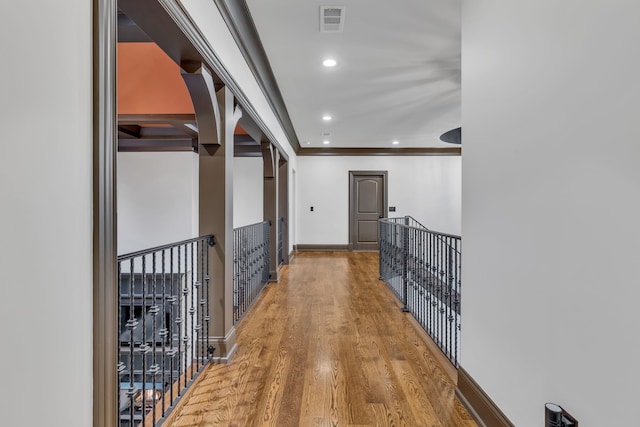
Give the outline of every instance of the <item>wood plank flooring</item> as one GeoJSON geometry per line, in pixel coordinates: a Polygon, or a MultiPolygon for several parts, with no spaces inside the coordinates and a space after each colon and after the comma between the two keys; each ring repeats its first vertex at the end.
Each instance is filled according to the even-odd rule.
{"type": "Polygon", "coordinates": [[[299,253],[283,271],[281,282],[266,287],[262,296],[237,327],[238,351],[229,365],[212,365],[208,367],[180,407],[176,409],[164,425],[173,427],[250,426],[298,427],[346,426],[472,427],[477,425],[454,395],[455,386],[423,340],[384,283],[378,280],[378,254],[369,252],[334,252],[330,253],[299,253]]]}

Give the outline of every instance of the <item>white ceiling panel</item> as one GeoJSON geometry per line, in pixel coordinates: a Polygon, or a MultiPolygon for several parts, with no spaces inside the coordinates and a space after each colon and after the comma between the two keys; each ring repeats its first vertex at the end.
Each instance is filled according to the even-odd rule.
{"type": "Polygon", "coordinates": [[[393,140],[401,141],[396,147],[452,147],[438,139],[441,134],[461,125],[460,100],[460,0],[349,0],[333,3],[321,3],[303,0],[246,0],[302,147],[324,147],[322,133],[331,132],[331,148],[361,147],[390,148],[393,140]],[[321,32],[320,20],[321,6],[344,7],[343,31],[321,32]],[[332,58],[338,62],[334,68],[322,67],[322,60],[332,58]],[[326,113],[334,119],[329,122],[321,120],[326,113]]]}

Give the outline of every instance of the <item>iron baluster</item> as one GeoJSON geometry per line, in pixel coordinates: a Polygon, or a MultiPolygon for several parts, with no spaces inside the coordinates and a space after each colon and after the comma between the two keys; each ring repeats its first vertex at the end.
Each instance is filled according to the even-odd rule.
{"type": "Polygon", "coordinates": [[[238,234],[234,230],[233,237],[234,242],[233,247],[233,262],[234,272],[233,276],[234,280],[233,301],[233,310],[234,324],[237,320],[237,316],[239,304],[238,298],[239,298],[237,287],[235,285],[239,280],[239,270],[238,245],[238,234]]]}
{"type": "Polygon", "coordinates": [[[442,293],[441,270],[442,267],[441,262],[441,243],[437,236],[434,236],[434,242],[436,247],[435,251],[436,257],[436,269],[434,273],[435,274],[436,294],[436,300],[435,298],[436,305],[434,308],[434,312],[437,324],[436,328],[436,333],[438,337],[439,345],[442,345],[442,334],[441,330],[442,326],[441,319],[440,307],[442,299],[442,293]]]}
{"type": "Polygon", "coordinates": [[[147,346],[146,327],[146,288],[147,284],[146,277],[146,255],[141,257],[142,265],[142,274],[141,278],[142,286],[142,308],[141,312],[142,324],[142,341],[139,347],[139,351],[142,361],[142,374],[141,378],[142,382],[142,392],[141,396],[142,402],[142,416],[144,419],[145,413],[145,409],[146,388],[147,384],[146,381],[147,357],[146,350],[147,346]]]}
{"type": "Polygon", "coordinates": [[[411,228],[406,228],[409,235],[410,245],[410,261],[409,280],[408,284],[410,285],[413,290],[412,294],[411,303],[409,310],[411,313],[415,313],[415,301],[416,295],[415,295],[416,273],[416,239],[415,235],[416,233],[415,229],[411,228]]]}
{"type": "Polygon", "coordinates": [[[182,375],[183,381],[183,385],[180,389],[179,393],[181,393],[183,388],[186,388],[187,382],[187,373],[188,367],[187,363],[188,353],[188,345],[189,339],[187,334],[188,324],[187,313],[188,315],[188,292],[187,283],[189,271],[188,270],[188,246],[184,244],[184,274],[181,290],[181,303],[182,301],[181,317],[183,321],[181,325],[181,339],[183,346],[183,350],[182,357],[184,370],[182,375]]]}
{"type": "Polygon", "coordinates": [[[190,291],[191,295],[191,301],[189,309],[190,318],[189,333],[191,340],[190,380],[194,376],[195,338],[195,328],[195,302],[194,298],[195,290],[195,282],[194,259],[195,255],[194,246],[194,241],[190,245],[190,247],[191,281],[191,287],[190,291]]]}
{"type": "Polygon", "coordinates": [[[412,286],[413,282],[413,241],[412,237],[413,231],[409,226],[409,220],[407,217],[407,223],[405,227],[403,227],[404,233],[406,234],[407,246],[407,276],[406,285],[404,290],[405,294],[405,312],[411,312],[410,305],[411,302],[408,295],[410,286],[412,286]]]}
{"type": "Polygon", "coordinates": [[[269,279],[269,222],[265,221],[260,223],[234,229],[233,247],[234,259],[234,310],[233,315],[234,323],[238,322],[256,300],[269,279]]]}
{"type": "Polygon", "coordinates": [[[436,290],[435,276],[434,273],[436,269],[435,264],[435,258],[434,235],[429,233],[430,246],[429,259],[430,267],[429,276],[430,280],[429,305],[429,332],[431,336],[435,338],[436,323],[436,319],[434,315],[434,303],[435,305],[434,297],[436,290]]]}
{"type": "MultiPolygon", "coordinates": [[[[402,302],[404,306],[402,311],[407,311],[407,302],[406,298],[407,294],[408,276],[408,252],[409,248],[408,233],[408,229],[405,227],[399,228],[402,232],[402,302]]],[[[408,224],[408,217],[405,217],[405,225],[408,224]]]]}
{"type": "Polygon", "coordinates": [[[174,402],[173,387],[174,379],[173,375],[175,368],[175,356],[176,352],[174,344],[174,339],[175,331],[174,326],[176,318],[175,314],[176,296],[174,291],[175,287],[174,278],[174,248],[170,248],[170,253],[170,317],[168,327],[169,325],[170,349],[170,382],[171,386],[169,387],[170,393],[170,401],[174,402]]]}
{"type": "Polygon", "coordinates": [[[182,302],[182,298],[181,289],[183,277],[182,270],[181,246],[177,246],[177,265],[178,269],[177,274],[176,295],[177,299],[176,316],[175,322],[176,326],[176,338],[178,347],[176,356],[176,360],[178,369],[177,373],[178,389],[178,396],[181,389],[180,384],[180,380],[182,377],[182,334],[183,314],[181,310],[182,302]]]}
{"type": "Polygon", "coordinates": [[[453,356],[455,334],[454,327],[455,319],[455,314],[453,300],[455,296],[454,279],[454,242],[452,238],[447,237],[447,252],[448,256],[447,263],[447,281],[448,305],[447,316],[449,331],[449,343],[448,347],[453,356]]]}
{"type": "MultiPolygon", "coordinates": [[[[152,255],[152,267],[153,271],[152,276],[152,304],[150,310],[151,315],[152,313],[152,364],[149,370],[151,374],[152,394],[152,417],[154,424],[156,420],[156,376],[151,372],[156,372],[156,335],[157,327],[156,323],[158,312],[156,297],[156,282],[157,278],[156,265],[156,251],[152,255]]],[[[145,400],[146,396],[142,398],[145,400]]]]}
{"type": "Polygon", "coordinates": [[[129,302],[130,300],[129,309],[130,309],[129,316],[129,320],[127,323],[127,329],[129,332],[129,388],[127,394],[129,398],[130,418],[133,422],[135,412],[134,403],[134,397],[137,390],[134,385],[135,378],[134,377],[134,351],[135,347],[134,336],[134,330],[138,323],[135,317],[134,294],[134,259],[130,259],[129,282],[129,302]]]}
{"type": "Polygon", "coordinates": [[[126,373],[126,365],[123,361],[122,346],[122,334],[124,331],[122,330],[123,316],[122,304],[123,296],[122,266],[119,262],[117,266],[118,284],[118,323],[119,321],[118,330],[118,365],[117,369],[118,375],[118,384],[117,403],[119,412],[123,404],[122,399],[121,392],[124,376],[126,373]]]}
{"type": "Polygon", "coordinates": [[[444,297],[443,290],[443,271],[444,266],[443,257],[443,247],[441,239],[437,239],[438,251],[438,311],[439,333],[439,339],[442,345],[446,342],[444,335],[444,326],[443,311],[444,313],[443,304],[444,297]]]}
{"type": "Polygon", "coordinates": [[[421,277],[420,284],[420,297],[418,301],[419,309],[419,322],[424,329],[425,327],[425,318],[424,307],[425,291],[427,282],[427,278],[425,270],[426,244],[426,235],[423,231],[420,234],[421,249],[420,247],[420,273],[421,277]]]}
{"type": "Polygon", "coordinates": [[[212,247],[215,243],[213,236],[207,243],[206,247],[205,264],[205,299],[206,303],[205,306],[205,324],[206,332],[205,330],[206,337],[208,362],[212,361],[214,351],[212,346],[210,346],[210,335],[209,331],[210,323],[210,310],[209,285],[210,281],[209,260],[209,247],[212,247]]]}
{"type": "Polygon", "coordinates": [[[452,285],[454,290],[453,297],[453,314],[455,319],[454,322],[454,353],[457,358],[458,352],[458,337],[459,339],[458,329],[460,314],[459,304],[460,292],[458,285],[458,281],[460,276],[459,267],[459,260],[458,255],[459,241],[454,240],[454,263],[453,267],[454,275],[453,283],[452,285]]]}
{"type": "Polygon", "coordinates": [[[198,329],[199,333],[198,337],[199,341],[199,351],[198,358],[200,362],[197,368],[200,370],[204,364],[205,358],[205,353],[204,342],[203,338],[201,334],[202,328],[204,324],[204,306],[203,291],[202,287],[204,283],[204,257],[205,247],[206,243],[202,241],[198,244],[200,245],[199,254],[200,258],[199,267],[199,280],[200,286],[198,290],[198,297],[199,322],[198,329]]]}
{"type": "MultiPolygon", "coordinates": [[[[166,380],[166,341],[168,334],[166,316],[167,316],[166,307],[167,302],[166,301],[166,271],[165,267],[166,259],[166,251],[162,249],[161,254],[162,287],[161,301],[162,299],[162,327],[160,330],[161,355],[162,385],[164,391],[166,380]]],[[[165,415],[165,405],[163,400],[161,415],[163,419],[165,415]]]]}
{"type": "Polygon", "coordinates": [[[411,313],[454,365],[458,365],[460,318],[460,237],[431,231],[411,217],[379,219],[380,246],[379,251],[379,277],[386,282],[389,287],[403,304],[404,309],[411,313]]]}
{"type": "MultiPolygon", "coordinates": [[[[381,221],[378,221],[379,245],[380,244],[379,250],[382,252],[383,251],[384,243],[383,224],[381,221]]],[[[379,280],[382,280],[383,276],[383,268],[382,257],[380,257],[379,268],[379,280]]]]}

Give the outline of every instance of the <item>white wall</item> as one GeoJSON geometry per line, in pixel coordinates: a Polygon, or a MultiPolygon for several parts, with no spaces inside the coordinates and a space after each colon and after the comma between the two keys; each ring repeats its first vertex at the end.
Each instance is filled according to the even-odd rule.
{"type": "Polygon", "coordinates": [[[399,156],[392,157],[382,156],[361,157],[339,156],[302,156],[297,159],[299,167],[297,171],[297,244],[348,244],[349,216],[349,170],[388,170],[388,204],[397,208],[396,212],[388,212],[389,217],[411,215],[426,226],[434,230],[456,234],[460,233],[460,207],[461,165],[460,157],[452,156],[423,156],[419,157],[399,156]],[[310,206],[314,206],[314,212],[310,211],[310,206]]]}
{"type": "Polygon", "coordinates": [[[9,426],[54,426],[85,427],[92,424],[92,162],[91,3],[79,0],[63,0],[55,2],[42,2],[35,8],[28,2],[10,2],[3,5],[3,16],[8,17],[0,28],[0,127],[20,132],[20,138],[4,138],[0,158],[0,194],[2,217],[0,224],[0,270],[2,274],[0,338],[3,348],[0,375],[5,385],[0,392],[1,424],[9,426]]]}
{"type": "Polygon", "coordinates": [[[234,228],[245,226],[263,221],[263,163],[262,158],[248,157],[243,158],[234,158],[234,192],[233,196],[234,222],[234,228]]]}
{"type": "Polygon", "coordinates": [[[620,0],[593,2],[541,0],[511,3],[495,0],[463,2],[463,247],[462,365],[518,427],[537,427],[543,424],[543,404],[550,401],[564,406],[585,427],[637,425],[636,407],[640,377],[640,326],[638,264],[640,257],[640,166],[640,128],[637,123],[640,116],[640,54],[639,2],[620,0]]]}
{"type": "Polygon", "coordinates": [[[118,153],[118,170],[117,174],[118,196],[118,253],[123,254],[183,240],[198,236],[198,154],[190,152],[135,152],[133,153],[118,153]]]}

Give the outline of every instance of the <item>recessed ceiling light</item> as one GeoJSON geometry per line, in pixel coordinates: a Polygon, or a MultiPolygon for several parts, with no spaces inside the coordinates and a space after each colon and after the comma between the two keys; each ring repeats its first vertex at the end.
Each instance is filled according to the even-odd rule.
{"type": "Polygon", "coordinates": [[[392,142],[393,145],[398,145],[399,143],[399,141],[395,140],[393,141],[392,142]]]}
{"type": "Polygon", "coordinates": [[[331,141],[325,140],[324,139],[323,144],[327,145],[331,143],[329,142],[331,141]]]}
{"type": "Polygon", "coordinates": [[[333,67],[337,65],[337,61],[333,59],[327,59],[323,61],[323,65],[326,67],[333,67]]]}
{"type": "Polygon", "coordinates": [[[306,141],[306,144],[309,145],[312,143],[310,141],[306,141]]]}
{"type": "Polygon", "coordinates": [[[325,121],[331,121],[332,119],[333,118],[329,115],[325,115],[321,118],[325,121]]]}

